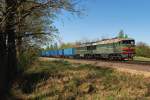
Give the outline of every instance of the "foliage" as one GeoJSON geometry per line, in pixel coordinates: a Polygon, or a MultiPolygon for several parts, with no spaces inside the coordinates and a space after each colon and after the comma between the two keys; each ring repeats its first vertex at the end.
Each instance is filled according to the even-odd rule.
{"type": "Polygon", "coordinates": [[[21,79],[21,81],[18,81],[17,86],[15,84],[15,87],[12,92],[15,95],[20,99],[25,100],[36,100],[34,99],[43,100],[75,100],[75,99],[80,100],[86,99],[87,100],[100,100],[98,99],[107,100],[136,100],[138,99],[143,100],[148,100],[150,96],[148,91],[149,85],[149,81],[145,81],[143,77],[141,76],[136,75],[132,75],[128,73],[121,73],[114,70],[115,69],[101,67],[97,67],[92,65],[78,64],[72,64],[66,61],[60,60],[56,60],[58,61],[40,61],[36,62],[27,70],[26,71],[21,79]],[[18,97],[18,93],[20,93],[19,95],[18,97]]]}
{"type": "Polygon", "coordinates": [[[150,57],[150,48],[146,43],[140,42],[138,44],[137,42],[136,49],[136,56],[149,57],[150,57]]]}
{"type": "Polygon", "coordinates": [[[52,44],[51,45],[46,47],[44,50],[52,50],[63,49],[68,48],[72,48],[76,45],[73,43],[63,43],[58,46],[58,44],[56,43],[52,44]]]}
{"type": "Polygon", "coordinates": [[[129,35],[125,34],[124,38],[128,38],[128,36],[129,35]]]}
{"type": "Polygon", "coordinates": [[[62,43],[59,48],[62,49],[68,48],[72,48],[76,45],[73,43],[62,43]]]}
{"type": "Polygon", "coordinates": [[[51,43],[50,47],[49,45],[43,50],[55,50],[59,48],[57,43],[51,43]]]}
{"type": "Polygon", "coordinates": [[[38,48],[34,47],[27,47],[26,50],[23,51],[21,55],[18,56],[18,71],[21,72],[26,70],[24,69],[27,69],[28,65],[29,67],[31,63],[32,64],[36,59],[37,61],[37,59],[39,55],[39,51],[40,51],[38,48]]]}
{"type": "Polygon", "coordinates": [[[53,33],[57,31],[57,29],[52,24],[54,20],[53,17],[59,13],[63,10],[73,13],[77,13],[79,11],[77,11],[75,6],[78,1],[74,0],[1,0],[0,3],[0,41],[1,39],[0,48],[0,67],[0,95],[1,93],[0,99],[5,100],[3,96],[4,96],[8,93],[11,86],[12,81],[15,77],[16,76],[17,64],[17,55],[18,57],[19,63],[22,63],[21,60],[27,57],[23,55],[29,54],[28,53],[24,54],[24,50],[26,50],[27,49],[22,47],[25,45],[31,46],[39,44],[38,45],[44,41],[46,41],[50,36],[50,40],[54,35],[53,33]]]}
{"type": "Polygon", "coordinates": [[[16,35],[17,49],[19,53],[20,52],[22,51],[18,49],[25,49],[21,46],[25,45],[22,43],[25,43],[31,46],[32,45],[36,45],[40,46],[48,43],[53,41],[57,36],[58,31],[56,27],[55,27],[53,23],[58,14],[59,14],[63,11],[67,11],[73,14],[80,14],[80,10],[77,6],[79,2],[78,1],[78,0],[36,0],[22,0],[16,1],[18,0],[13,0],[12,3],[14,2],[14,5],[9,5],[11,6],[7,8],[11,8],[7,11],[4,10],[6,10],[5,6],[7,5],[5,1],[6,0],[2,0],[2,2],[0,2],[0,9],[1,7],[0,16],[0,32],[3,31],[5,31],[5,21],[7,20],[8,14],[12,14],[15,20],[13,23],[11,23],[16,35]]]}
{"type": "Polygon", "coordinates": [[[150,61],[150,58],[138,56],[135,56],[134,59],[136,61],[150,61]]]}
{"type": "Polygon", "coordinates": [[[120,31],[118,34],[118,38],[128,38],[128,35],[123,32],[125,31],[121,30],[120,31]]]}
{"type": "MultiPolygon", "coordinates": [[[[14,13],[16,14],[15,17],[16,20],[14,25],[16,26],[15,30],[18,38],[19,37],[32,39],[32,41],[27,41],[31,43],[34,42],[33,39],[37,41],[43,42],[47,42],[44,40],[46,40],[45,38],[49,38],[51,39],[54,35],[55,38],[56,34],[53,34],[59,32],[53,24],[54,20],[59,13],[64,10],[69,12],[79,14],[80,12],[81,11],[77,8],[78,0],[40,0],[21,0],[19,1],[15,0],[13,5],[11,6],[9,11],[13,13],[12,11],[13,11],[12,9],[16,8],[16,10],[14,13]],[[43,39],[40,37],[44,37],[43,39]],[[49,35],[50,37],[47,36],[49,35]],[[28,38],[31,37],[33,38],[28,38]],[[15,2],[16,1],[18,2],[15,2]],[[29,34],[31,35],[28,35],[29,34]],[[40,41],[41,40],[43,41],[40,41]]],[[[5,1],[3,0],[3,2],[0,2],[0,7],[2,8],[0,12],[0,18],[1,18],[0,22],[1,26],[0,28],[3,29],[2,26],[3,23],[5,23],[5,18],[6,20],[7,16],[8,11],[5,15],[5,1]]]]}
{"type": "MultiPolygon", "coordinates": [[[[52,42],[57,36],[58,31],[56,27],[55,27],[53,23],[58,14],[59,14],[63,11],[67,11],[71,13],[79,14],[80,12],[76,6],[78,3],[78,1],[74,0],[28,0],[14,0],[10,2],[5,2],[10,0],[2,0],[0,3],[0,9],[1,7],[0,14],[0,32],[4,31],[4,33],[7,33],[5,29],[7,28],[5,28],[8,24],[9,28],[6,30],[13,29],[12,31],[14,34],[13,38],[12,40],[16,42],[13,47],[14,47],[15,50],[17,47],[18,60],[19,64],[24,66],[23,62],[22,61],[24,60],[26,64],[27,57],[30,52],[26,51],[26,47],[29,46],[36,46],[41,47],[39,46],[49,43],[47,42],[52,42]],[[10,22],[6,25],[5,24],[6,22],[10,22]],[[9,4],[12,3],[13,5],[9,4]],[[8,21],[9,16],[10,18],[8,21]],[[13,18],[11,18],[12,15],[13,18]]],[[[5,41],[9,41],[4,37],[4,43],[6,43],[5,41]]],[[[57,48],[56,45],[55,48],[57,48]]]]}

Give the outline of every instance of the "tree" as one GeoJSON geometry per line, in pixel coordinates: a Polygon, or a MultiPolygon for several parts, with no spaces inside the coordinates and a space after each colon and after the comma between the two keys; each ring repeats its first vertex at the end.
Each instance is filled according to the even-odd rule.
{"type": "Polygon", "coordinates": [[[123,32],[125,31],[121,30],[120,31],[118,34],[118,38],[128,38],[128,35],[123,32]]]}
{"type": "Polygon", "coordinates": [[[136,56],[149,57],[150,57],[150,48],[146,43],[140,42],[138,44],[137,42],[136,49],[136,56]]]}
{"type": "Polygon", "coordinates": [[[38,30],[33,31],[34,26],[37,21],[38,18],[44,19],[47,18],[53,20],[51,15],[54,15],[58,13],[63,10],[66,10],[70,12],[78,13],[78,9],[77,11],[75,5],[77,4],[76,0],[1,0],[0,3],[0,51],[0,96],[2,100],[3,100],[4,94],[8,93],[13,78],[16,72],[17,61],[16,52],[16,47],[20,48],[22,47],[18,47],[24,42],[31,44],[35,44],[38,40],[40,41],[43,36],[47,35],[51,36],[53,28],[54,30],[55,28],[51,26],[49,28],[43,29],[37,24],[36,23],[36,30],[38,26],[38,30]],[[30,22],[34,21],[34,24],[29,24],[30,22]],[[47,29],[52,29],[48,32],[47,29]],[[37,14],[41,13],[40,14],[40,15],[37,14]]]}
{"type": "MultiPolygon", "coordinates": [[[[11,81],[9,80],[12,80],[15,73],[17,64],[16,55],[15,36],[16,38],[15,30],[15,26],[13,25],[15,22],[15,14],[14,14],[17,8],[14,6],[12,6],[12,4],[16,4],[16,1],[9,0],[5,0],[4,3],[6,4],[2,6],[6,8],[3,8],[6,14],[5,20],[3,24],[2,22],[2,27],[0,31],[1,33],[1,45],[2,47],[0,49],[1,54],[0,57],[0,95],[1,99],[3,99],[5,94],[6,93],[7,93],[11,85],[11,81]]],[[[3,20],[4,19],[0,20],[3,21],[3,20]]],[[[4,15],[5,15],[5,14],[1,14],[4,15]]]]}
{"type": "Polygon", "coordinates": [[[118,35],[118,38],[124,38],[125,36],[124,35],[124,31],[122,30],[121,29],[118,35]]]}
{"type": "Polygon", "coordinates": [[[124,38],[128,38],[128,36],[129,35],[125,34],[124,38]]]}
{"type": "Polygon", "coordinates": [[[62,43],[59,48],[62,49],[68,48],[72,48],[76,45],[73,43],[62,43]]]}

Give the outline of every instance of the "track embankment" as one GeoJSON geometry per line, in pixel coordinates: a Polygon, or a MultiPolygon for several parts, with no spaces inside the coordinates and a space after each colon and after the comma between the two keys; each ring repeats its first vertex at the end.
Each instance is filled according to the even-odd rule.
{"type": "Polygon", "coordinates": [[[123,72],[127,72],[132,74],[143,75],[145,76],[143,77],[150,77],[150,66],[149,64],[129,63],[125,62],[127,63],[119,62],[104,61],[102,60],[83,60],[79,59],[81,60],[74,59],[70,59],[56,58],[49,58],[42,57],[38,58],[42,61],[46,61],[59,60],[64,60],[68,61],[72,63],[78,63],[87,64],[91,64],[97,67],[106,67],[113,68],[119,71],[123,72]]]}

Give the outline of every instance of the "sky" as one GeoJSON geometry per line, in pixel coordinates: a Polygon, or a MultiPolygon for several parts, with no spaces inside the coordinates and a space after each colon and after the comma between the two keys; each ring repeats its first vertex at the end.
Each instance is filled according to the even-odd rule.
{"type": "Polygon", "coordinates": [[[128,34],[128,36],[134,38],[136,42],[140,42],[141,41],[149,44],[150,46],[150,0],[82,0],[85,1],[81,3],[81,7],[85,9],[86,10],[82,12],[85,13],[79,17],[69,14],[65,12],[60,14],[58,18],[56,19],[54,23],[59,30],[59,34],[61,38],[61,41],[66,42],[74,42],[80,40],[88,39],[93,40],[99,38],[109,38],[117,36],[120,30],[124,30],[124,33],[128,34]]]}

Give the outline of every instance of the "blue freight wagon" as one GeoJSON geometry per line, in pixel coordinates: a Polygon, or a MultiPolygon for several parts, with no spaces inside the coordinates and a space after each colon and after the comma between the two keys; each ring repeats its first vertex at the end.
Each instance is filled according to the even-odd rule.
{"type": "Polygon", "coordinates": [[[77,49],[73,48],[66,48],[68,49],[64,49],[64,56],[67,57],[71,57],[75,56],[75,50],[77,49]]]}
{"type": "Polygon", "coordinates": [[[51,50],[46,51],[48,52],[48,56],[52,56],[52,54],[51,50]]]}
{"type": "Polygon", "coordinates": [[[55,56],[54,57],[58,56],[58,50],[50,50],[51,52],[51,56],[55,56]]]}
{"type": "Polygon", "coordinates": [[[52,50],[50,50],[50,56],[54,56],[54,51],[52,50]]]}
{"type": "Polygon", "coordinates": [[[58,51],[58,56],[63,56],[64,55],[64,51],[65,50],[61,49],[59,50],[58,51]]]}
{"type": "Polygon", "coordinates": [[[42,57],[45,57],[46,55],[46,51],[42,51],[41,54],[42,57]]]}
{"type": "Polygon", "coordinates": [[[47,56],[49,56],[49,51],[45,51],[45,56],[49,57],[47,56]]]}

